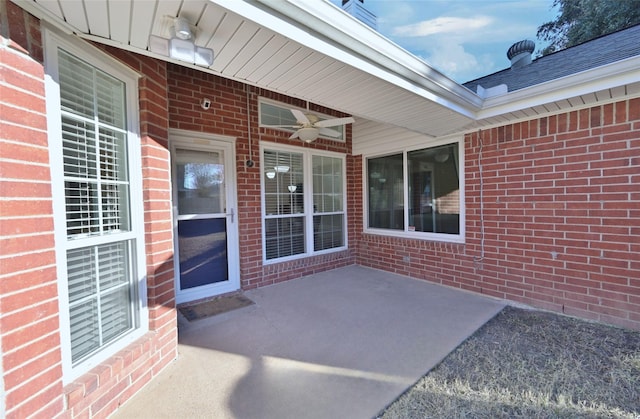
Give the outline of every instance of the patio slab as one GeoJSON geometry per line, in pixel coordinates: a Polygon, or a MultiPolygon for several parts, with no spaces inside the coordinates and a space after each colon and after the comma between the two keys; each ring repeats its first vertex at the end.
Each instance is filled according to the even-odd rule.
{"type": "Polygon", "coordinates": [[[244,294],[256,304],[242,309],[194,322],[179,321],[179,358],[115,413],[113,418],[338,418],[372,418],[505,306],[503,302],[429,283],[354,265],[251,291],[244,294]]]}

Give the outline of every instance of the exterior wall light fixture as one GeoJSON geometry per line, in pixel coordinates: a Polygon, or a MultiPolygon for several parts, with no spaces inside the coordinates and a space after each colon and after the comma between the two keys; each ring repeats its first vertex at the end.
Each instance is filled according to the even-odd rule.
{"type": "Polygon", "coordinates": [[[190,23],[183,17],[173,18],[172,25],[171,38],[169,39],[154,35],[149,35],[148,49],[152,52],[178,60],[205,67],[209,67],[213,64],[214,58],[214,50],[198,46],[193,41],[194,35],[190,23]]]}

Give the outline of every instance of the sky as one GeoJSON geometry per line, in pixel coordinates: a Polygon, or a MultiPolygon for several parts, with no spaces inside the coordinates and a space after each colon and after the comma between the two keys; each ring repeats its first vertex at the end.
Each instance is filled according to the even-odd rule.
{"type": "MultiPolygon", "coordinates": [[[[508,48],[516,42],[526,39],[533,40],[536,44],[534,55],[546,45],[536,38],[537,28],[544,23],[555,19],[558,13],[557,9],[551,8],[554,0],[364,0],[364,6],[377,16],[378,31],[397,44],[425,61],[437,70],[459,83],[464,83],[509,67],[510,63],[506,55],[508,48]]],[[[336,5],[341,6],[341,0],[330,0],[336,5]]]]}

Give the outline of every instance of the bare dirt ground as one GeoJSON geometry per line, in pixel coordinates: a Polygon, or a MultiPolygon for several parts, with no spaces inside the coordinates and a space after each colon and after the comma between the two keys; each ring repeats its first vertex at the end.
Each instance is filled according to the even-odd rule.
{"type": "Polygon", "coordinates": [[[379,418],[389,419],[406,418],[623,418],[640,419],[640,332],[602,325],[551,313],[507,307],[474,334],[397,400],[380,413],[379,418]]]}

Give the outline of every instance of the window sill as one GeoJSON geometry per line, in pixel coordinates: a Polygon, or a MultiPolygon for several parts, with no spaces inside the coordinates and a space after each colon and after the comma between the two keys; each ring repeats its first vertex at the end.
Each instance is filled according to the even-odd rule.
{"type": "Polygon", "coordinates": [[[348,246],[339,247],[310,253],[305,253],[281,258],[273,259],[263,260],[263,266],[272,265],[281,263],[295,261],[303,259],[335,253],[341,252],[347,250],[348,246]]]}
{"type": "Polygon", "coordinates": [[[452,243],[461,244],[465,244],[465,237],[461,234],[456,235],[452,234],[440,233],[411,232],[405,231],[381,229],[364,228],[362,233],[367,234],[392,237],[427,241],[452,243]]]}

